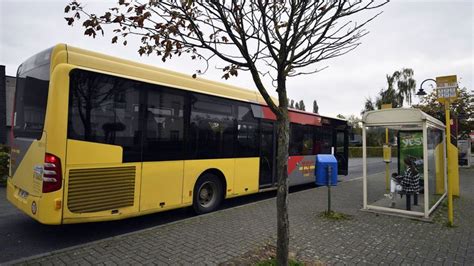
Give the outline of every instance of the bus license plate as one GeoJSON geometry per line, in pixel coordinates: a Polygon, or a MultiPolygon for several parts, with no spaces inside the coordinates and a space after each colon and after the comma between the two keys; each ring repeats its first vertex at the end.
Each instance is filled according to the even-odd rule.
{"type": "Polygon", "coordinates": [[[25,190],[20,189],[18,193],[19,197],[24,198],[22,199],[26,199],[28,196],[28,192],[24,191],[25,190]]]}

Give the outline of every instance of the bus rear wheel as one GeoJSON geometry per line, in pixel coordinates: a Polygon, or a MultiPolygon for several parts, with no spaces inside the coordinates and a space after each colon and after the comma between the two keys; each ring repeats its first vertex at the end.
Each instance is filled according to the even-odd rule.
{"type": "Polygon", "coordinates": [[[211,212],[217,209],[221,203],[223,198],[223,186],[221,182],[218,177],[212,174],[205,174],[199,178],[195,186],[193,196],[193,206],[194,210],[197,214],[201,214],[211,212]]]}

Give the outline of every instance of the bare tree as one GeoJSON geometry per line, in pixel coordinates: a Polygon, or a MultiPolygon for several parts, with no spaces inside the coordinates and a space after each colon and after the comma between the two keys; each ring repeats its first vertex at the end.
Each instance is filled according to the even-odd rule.
{"type": "Polygon", "coordinates": [[[303,100],[300,100],[300,110],[305,111],[305,105],[303,100]]]}
{"type": "Polygon", "coordinates": [[[371,11],[385,5],[389,0],[311,0],[231,0],[225,1],[169,0],[165,1],[149,0],[144,2],[137,0],[118,0],[118,4],[102,15],[91,14],[86,11],[81,4],[75,1],[66,6],[65,13],[73,11],[73,16],[65,18],[70,26],[84,14],[85,34],[94,37],[99,32],[103,33],[103,26],[107,24],[115,25],[113,43],[118,42],[120,37],[124,39],[123,44],[127,44],[126,38],[135,37],[140,38],[141,44],[137,49],[140,54],[157,54],[164,61],[173,57],[187,54],[194,59],[201,59],[208,63],[211,58],[216,57],[226,62],[223,78],[237,76],[239,70],[249,71],[258,90],[277,118],[278,145],[277,164],[278,189],[277,196],[277,243],[277,262],[285,266],[288,262],[289,224],[287,208],[288,202],[288,177],[287,170],[289,135],[288,101],[287,94],[287,79],[299,75],[316,73],[325,67],[316,67],[317,63],[346,54],[356,48],[360,43],[360,38],[369,33],[363,28],[379,14],[371,11]],[[268,92],[269,88],[265,81],[266,77],[270,78],[278,94],[278,102],[273,101],[268,92]],[[361,19],[360,13],[370,12],[366,18],[361,19]]]}
{"type": "Polygon", "coordinates": [[[319,107],[316,100],[314,100],[313,103],[313,113],[317,113],[315,114],[319,113],[319,107]]]}

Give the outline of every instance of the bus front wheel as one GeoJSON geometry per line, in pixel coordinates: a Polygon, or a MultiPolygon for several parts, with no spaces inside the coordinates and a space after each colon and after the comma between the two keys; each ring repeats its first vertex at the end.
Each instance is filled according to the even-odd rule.
{"type": "Polygon", "coordinates": [[[207,173],[209,174],[205,174],[199,178],[195,186],[193,196],[193,207],[196,213],[201,214],[211,212],[217,209],[222,201],[223,197],[223,186],[221,182],[217,176],[207,173]]]}

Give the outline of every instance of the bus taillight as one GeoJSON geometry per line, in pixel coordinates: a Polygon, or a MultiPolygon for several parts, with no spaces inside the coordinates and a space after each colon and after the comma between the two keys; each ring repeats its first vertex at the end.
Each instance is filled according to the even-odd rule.
{"type": "Polygon", "coordinates": [[[44,162],[43,181],[42,192],[45,193],[56,191],[62,188],[62,180],[61,165],[60,160],[57,156],[50,154],[46,153],[44,162]]]}

